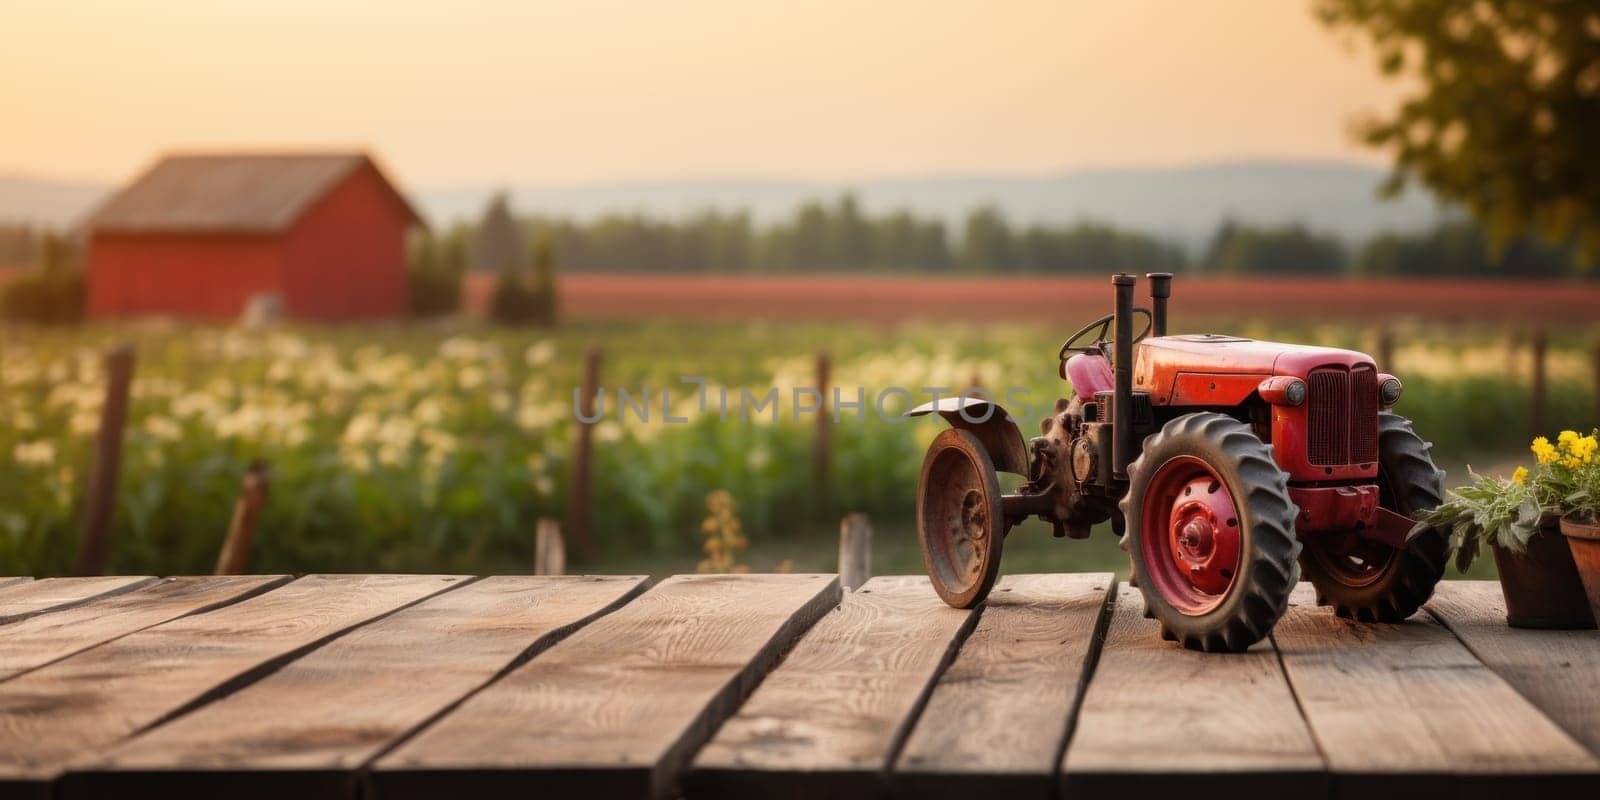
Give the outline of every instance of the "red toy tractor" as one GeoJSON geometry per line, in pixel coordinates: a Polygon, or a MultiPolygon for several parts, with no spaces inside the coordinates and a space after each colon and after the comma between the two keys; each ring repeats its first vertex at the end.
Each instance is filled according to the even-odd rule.
{"type": "Polygon", "coordinates": [[[952,607],[973,607],[985,598],[996,579],[1004,536],[1029,515],[1052,523],[1057,537],[1085,538],[1093,524],[1109,520],[1130,555],[1133,578],[1165,637],[1204,651],[1241,651],[1267,635],[1284,610],[1302,569],[1316,588],[1319,602],[1354,620],[1394,622],[1407,618],[1429,597],[1445,568],[1448,538],[1438,529],[1413,532],[1413,517],[1440,504],[1442,474],[1408,420],[1389,411],[1401,395],[1401,383],[1360,352],[1258,341],[1226,335],[1166,335],[1166,310],[1172,275],[1150,274],[1151,308],[1133,306],[1134,275],[1115,275],[1115,311],[1082,327],[1061,346],[1060,375],[1074,390],[1041,424],[1041,435],[1027,443],[1005,410],[987,398],[965,396],[923,405],[909,414],[938,413],[952,425],[931,443],[921,474],[916,513],[925,566],[937,592],[952,607]],[[1001,494],[996,470],[1024,475],[1019,493],[1001,494]],[[1143,317],[1143,331],[1134,335],[1134,316],[1143,317]]]}

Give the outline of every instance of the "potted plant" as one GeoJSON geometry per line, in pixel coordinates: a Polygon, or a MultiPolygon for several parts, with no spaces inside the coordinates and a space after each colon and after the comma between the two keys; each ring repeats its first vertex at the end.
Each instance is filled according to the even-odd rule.
{"type": "Polygon", "coordinates": [[[1569,430],[1561,432],[1554,446],[1544,439],[1534,441],[1534,450],[1540,465],[1540,484],[1545,490],[1549,500],[1561,513],[1559,528],[1565,537],[1584,588],[1592,614],[1600,620],[1600,453],[1600,430],[1593,431],[1586,437],[1569,430]]]}
{"type": "MultiPolygon", "coordinates": [[[[1446,501],[1419,521],[1414,532],[1431,528],[1448,529],[1458,569],[1465,571],[1486,543],[1493,553],[1506,603],[1508,624],[1514,627],[1571,629],[1596,627],[1571,551],[1558,528],[1559,515],[1549,502],[1554,492],[1542,481],[1545,463],[1541,463],[1538,474],[1520,466],[1509,480],[1472,473],[1473,483],[1449,492],[1446,501]]],[[[1540,442],[1548,443],[1542,438],[1535,440],[1533,451],[1542,459],[1540,442]]]]}

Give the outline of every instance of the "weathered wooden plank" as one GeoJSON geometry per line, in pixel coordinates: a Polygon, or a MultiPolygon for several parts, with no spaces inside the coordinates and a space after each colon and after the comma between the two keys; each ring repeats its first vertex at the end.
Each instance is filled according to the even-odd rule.
{"type": "Polygon", "coordinates": [[[1159,623],[1144,618],[1144,599],[1136,588],[1120,587],[1099,660],[1084,696],[1062,764],[1063,797],[1096,797],[1122,794],[1135,785],[1140,795],[1233,798],[1244,796],[1314,797],[1326,792],[1323,763],[1270,642],[1261,642],[1240,654],[1208,654],[1186,650],[1161,638],[1159,623]]]}
{"type": "Polygon", "coordinates": [[[1294,593],[1291,606],[1273,635],[1297,698],[1332,773],[1335,797],[1493,796],[1531,792],[1530,796],[1594,796],[1597,776],[1595,760],[1581,746],[1472,655],[1459,640],[1425,613],[1399,625],[1352,623],[1316,606],[1310,584],[1302,584],[1294,593]]]}
{"type": "Polygon", "coordinates": [[[630,600],[649,584],[645,577],[509,577],[489,578],[431,598],[348,633],[248,687],[112,749],[103,760],[67,775],[62,782],[63,796],[131,796],[154,793],[211,796],[237,795],[240,773],[248,774],[251,795],[301,799],[352,796],[361,766],[498,675],[548,647],[582,625],[630,600]]]}
{"type": "Polygon", "coordinates": [[[44,788],[70,762],[86,759],[125,737],[179,715],[242,686],[350,628],[462,582],[464,578],[448,576],[309,576],[245,601],[204,614],[185,617],[132,634],[0,684],[0,795],[44,788]]]}
{"type": "Polygon", "coordinates": [[[886,793],[886,771],[929,689],[978,618],[975,611],[952,609],[940,600],[925,576],[896,576],[869,579],[809,631],[695,759],[687,784],[688,794],[697,797],[875,797],[886,793]]]}
{"type": "Polygon", "coordinates": [[[5,577],[0,577],[0,589],[18,584],[33,581],[31,577],[22,576],[18,577],[9,576],[5,577]]]}
{"type": "Polygon", "coordinates": [[[943,673],[896,763],[891,779],[898,796],[969,798],[990,796],[1050,798],[1056,794],[1057,766],[1081,696],[1098,654],[1114,583],[1111,573],[1004,576],[987,601],[976,628],[949,669],[943,673]]]}
{"type": "Polygon", "coordinates": [[[1504,598],[1497,581],[1447,581],[1440,584],[1427,608],[1484,663],[1569,734],[1587,746],[1591,753],[1600,756],[1600,635],[1591,630],[1541,630],[1513,628],[1506,625],[1504,598]]]}
{"type": "Polygon", "coordinates": [[[0,658],[0,682],[4,680],[130,633],[184,616],[239,601],[287,582],[289,576],[253,576],[232,578],[184,577],[164,578],[138,589],[14,623],[4,629],[0,658]]]}
{"type": "Polygon", "coordinates": [[[39,614],[67,609],[95,599],[130,591],[154,582],[157,578],[150,576],[104,576],[91,577],[50,578],[27,582],[0,590],[0,625],[11,623],[39,614]]]}
{"type": "Polygon", "coordinates": [[[840,586],[832,575],[705,575],[672,577],[623,608],[592,623],[470,699],[378,762],[369,776],[378,797],[472,796],[538,790],[542,795],[663,796],[672,789],[683,766],[801,633],[840,601],[840,586]]]}

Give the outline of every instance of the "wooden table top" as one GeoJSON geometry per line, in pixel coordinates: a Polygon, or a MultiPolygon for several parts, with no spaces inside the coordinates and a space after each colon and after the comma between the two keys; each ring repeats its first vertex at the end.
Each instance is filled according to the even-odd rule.
{"type": "Polygon", "coordinates": [[[646,577],[355,575],[0,579],[0,796],[119,797],[144,789],[188,796],[413,797],[525,795],[612,797],[1078,797],[1214,796],[1359,797],[1475,796],[1600,797],[1600,632],[1511,630],[1494,582],[1445,582],[1425,610],[1399,626],[1337,620],[1302,584],[1273,637],[1237,655],[1192,653],[1162,640],[1138,593],[1105,574],[1007,575],[981,610],[944,607],[921,576],[875,578],[856,592],[842,592],[834,575],[684,575],[652,583],[646,577]]]}

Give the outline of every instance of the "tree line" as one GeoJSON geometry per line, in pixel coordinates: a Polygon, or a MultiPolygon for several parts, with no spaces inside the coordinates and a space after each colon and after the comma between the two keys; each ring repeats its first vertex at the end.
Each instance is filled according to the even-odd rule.
{"type": "Polygon", "coordinates": [[[1551,277],[1590,274],[1571,249],[1556,247],[1525,237],[1501,245],[1471,220],[1453,220],[1422,232],[1381,234],[1357,245],[1300,224],[1262,226],[1225,219],[1198,253],[1158,237],[1091,221],[1062,224],[1016,224],[992,205],[974,209],[959,226],[948,226],[942,219],[902,210],[876,214],[865,212],[850,193],[833,200],[806,202],[785,218],[761,225],[745,212],[707,211],[675,220],[639,214],[611,214],[588,220],[542,215],[514,216],[504,195],[495,198],[478,224],[460,224],[421,239],[419,263],[446,281],[468,271],[504,272],[528,263],[533,242],[546,242],[562,271],[670,274],[800,274],[818,272],[1026,275],[1099,274],[1116,271],[1172,270],[1236,274],[1325,275],[1422,275],[1464,277],[1551,277]]]}

